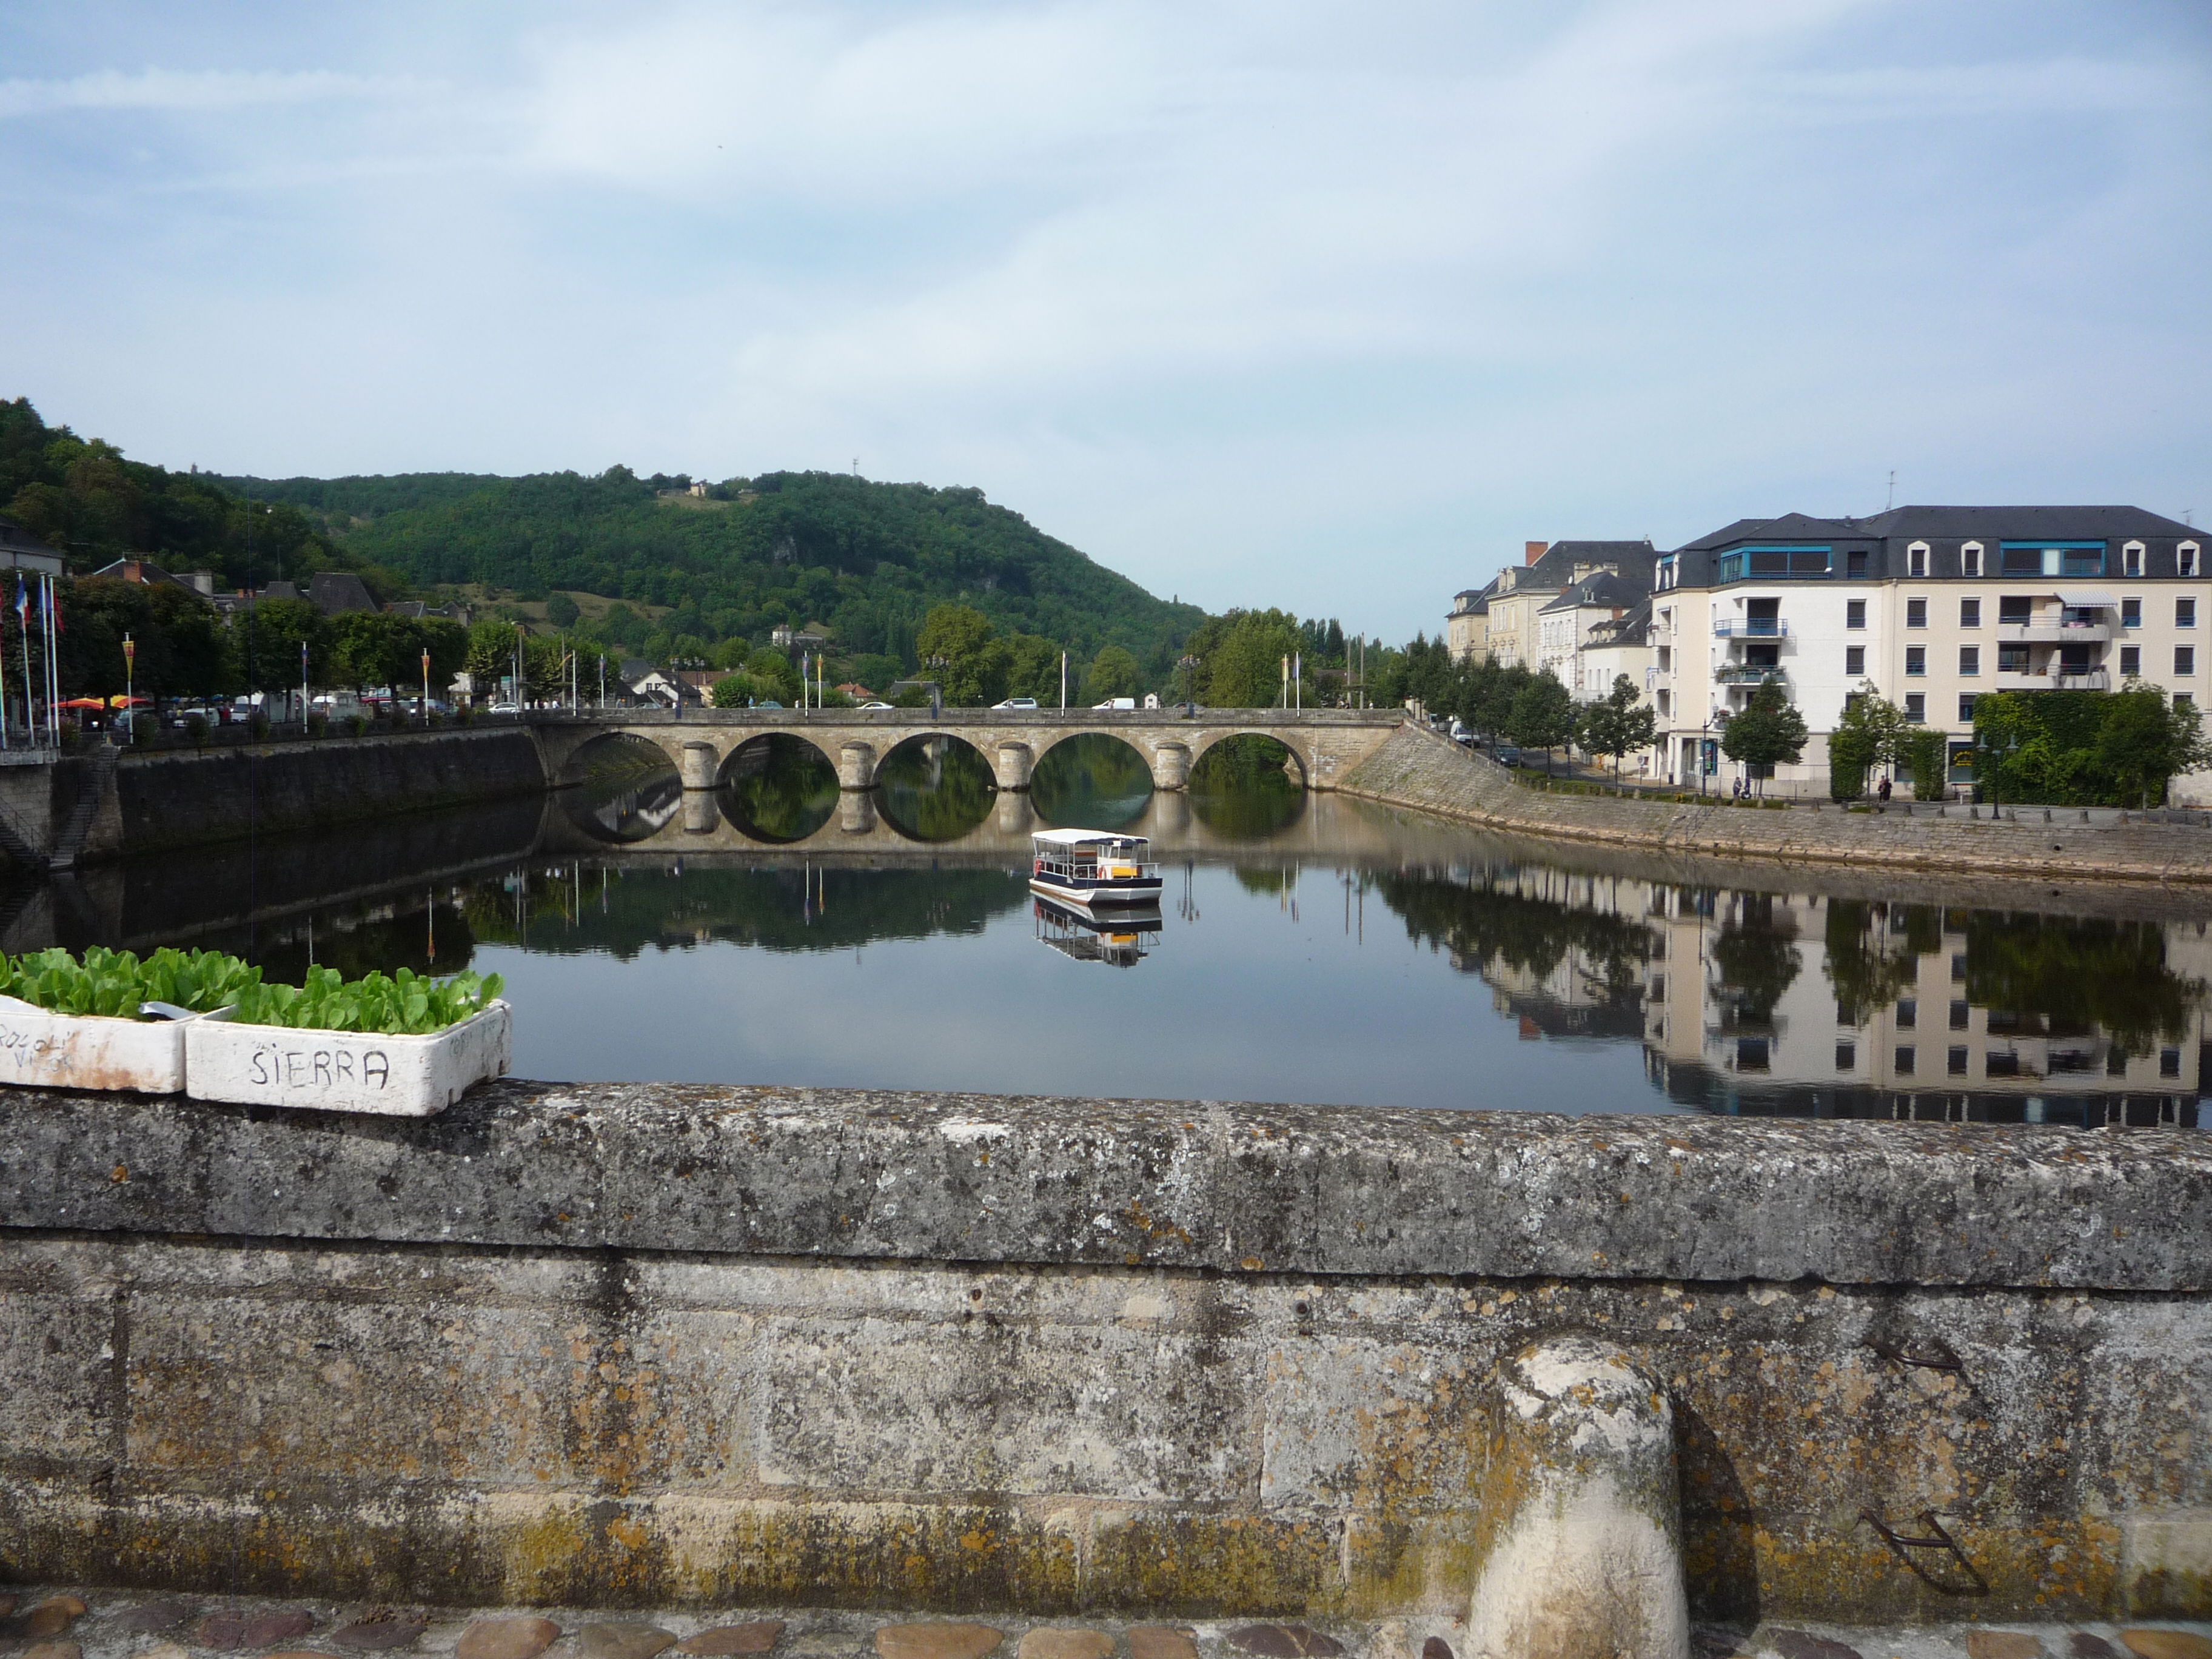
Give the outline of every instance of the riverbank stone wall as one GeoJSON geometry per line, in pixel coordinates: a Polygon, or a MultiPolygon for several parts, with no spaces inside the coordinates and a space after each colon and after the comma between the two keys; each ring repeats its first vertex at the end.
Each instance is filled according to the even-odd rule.
{"type": "Polygon", "coordinates": [[[1850,864],[2022,879],[2212,884],[2212,830],[2189,824],[2114,821],[2107,812],[2083,823],[2077,811],[2021,807],[2000,818],[1986,805],[1970,818],[1966,805],[1894,806],[1888,812],[1849,811],[1833,804],[1795,803],[1785,807],[1687,804],[1623,797],[1550,793],[1518,783],[1504,769],[1419,726],[1408,722],[1340,781],[1345,793],[1547,840],[1655,850],[1672,854],[1831,865],[1850,864]]]}
{"type": "Polygon", "coordinates": [[[1692,1617],[1891,1621],[2212,1613],[2212,1146],[2192,1133],[1425,1112],[507,1081],[422,1123],[16,1091],[0,1101],[0,1563],[21,1579],[462,1603],[821,1605],[1367,1619],[1463,1609],[1514,1480],[1493,1479],[1500,1376],[1535,1344],[1597,1342],[1663,1389],[1679,1474],[1681,1547],[1692,1617]],[[1958,1547],[1922,1547],[1930,1515],[1958,1547]]]}

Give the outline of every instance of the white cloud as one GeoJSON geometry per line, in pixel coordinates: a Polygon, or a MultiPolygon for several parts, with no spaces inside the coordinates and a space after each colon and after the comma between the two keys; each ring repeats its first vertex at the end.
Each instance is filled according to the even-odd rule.
{"type": "Polygon", "coordinates": [[[320,70],[284,72],[185,71],[150,69],[131,73],[105,70],[63,79],[11,79],[0,82],[0,116],[24,117],[70,111],[149,111],[182,113],[223,112],[251,107],[308,104],[338,100],[380,100],[421,94],[423,84],[407,76],[371,76],[320,70]]]}

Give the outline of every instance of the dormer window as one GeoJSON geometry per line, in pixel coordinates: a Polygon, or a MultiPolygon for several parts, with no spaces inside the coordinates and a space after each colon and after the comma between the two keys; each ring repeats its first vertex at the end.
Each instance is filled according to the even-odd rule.
{"type": "Polygon", "coordinates": [[[2180,576],[2193,578],[2199,574],[2199,545],[2192,540],[2179,543],[2177,549],[2177,562],[2178,573],[2180,576]]]}
{"type": "Polygon", "coordinates": [[[2123,548],[2123,574],[2129,577],[2141,577],[2144,573],[2145,544],[2140,541],[2130,541],[2123,548]]]}
{"type": "Polygon", "coordinates": [[[1907,551],[1908,562],[1908,576],[1914,578],[1926,578],[1928,572],[1929,545],[1925,542],[1916,542],[1910,545],[1907,551]]]}
{"type": "Polygon", "coordinates": [[[1980,577],[1983,574],[1984,545],[1977,541],[1969,541],[1962,544],[1960,555],[1962,574],[1970,577],[1980,577]]]}

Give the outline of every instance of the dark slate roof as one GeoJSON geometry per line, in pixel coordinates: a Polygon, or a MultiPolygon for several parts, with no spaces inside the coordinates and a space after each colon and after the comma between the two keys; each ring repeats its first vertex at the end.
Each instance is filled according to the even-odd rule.
{"type": "Polygon", "coordinates": [[[1762,541],[1811,541],[1844,539],[1876,539],[1888,532],[1871,527],[1871,521],[1846,519],[1829,520],[1794,513],[1771,519],[1747,519],[1736,520],[1722,529],[1683,544],[1681,550],[1717,550],[1741,543],[1762,541]]]}
{"type": "Polygon", "coordinates": [[[62,566],[61,556],[58,551],[38,538],[13,520],[0,517],[0,553],[7,556],[7,563],[15,564],[21,558],[53,561],[57,570],[62,566]]]}
{"type": "Polygon", "coordinates": [[[1607,645],[1644,641],[1648,635],[1652,617],[1653,601],[1647,597],[1621,616],[1592,624],[1587,641],[1593,645],[1607,645]]]}
{"type": "Polygon", "coordinates": [[[1480,613],[1486,612],[1489,599],[1498,587],[1499,577],[1494,576],[1480,588],[1463,590],[1455,595],[1454,614],[1480,613]]]}
{"type": "Polygon", "coordinates": [[[148,559],[131,557],[115,561],[89,574],[91,578],[102,578],[139,582],[149,586],[165,584],[179,587],[198,598],[205,598],[191,582],[167,570],[148,559]]]}
{"type": "Polygon", "coordinates": [[[1559,597],[1540,608],[1542,612],[1577,609],[1590,606],[1626,609],[1644,600],[1649,586],[1611,573],[1601,571],[1563,589],[1559,597]]]}
{"type": "Polygon", "coordinates": [[[2135,507],[2107,505],[1980,507],[1905,506],[1862,520],[1865,532],[1888,537],[2032,540],[2039,538],[2088,540],[2152,537],[2189,538],[2203,534],[2191,526],[2135,507]]]}
{"type": "Polygon", "coordinates": [[[307,596],[324,616],[357,611],[375,611],[380,608],[362,579],[353,573],[319,573],[312,579],[307,596]]]}
{"type": "Polygon", "coordinates": [[[295,583],[287,580],[276,580],[270,582],[260,591],[259,597],[272,599],[297,599],[302,597],[295,583]]]}

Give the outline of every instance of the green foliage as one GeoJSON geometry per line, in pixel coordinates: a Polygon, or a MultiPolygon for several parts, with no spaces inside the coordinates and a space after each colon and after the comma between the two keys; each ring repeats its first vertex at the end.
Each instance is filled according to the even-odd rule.
{"type": "Polygon", "coordinates": [[[1735,714],[1722,732],[1721,748],[1730,758],[1762,771],[1777,764],[1798,761],[1808,734],[1805,720],[1789,701],[1783,683],[1778,677],[1769,676],[1753,691],[1743,709],[1735,714]]]}
{"type": "Polygon", "coordinates": [[[757,694],[754,683],[745,673],[732,672],[715,683],[712,694],[712,705],[718,708],[741,708],[748,706],[757,694]]]}
{"type": "Polygon", "coordinates": [[[1009,654],[1005,642],[994,637],[991,619],[979,610],[965,605],[941,605],[930,609],[915,641],[926,676],[938,680],[946,705],[977,708],[1003,697],[1009,654]]]}
{"type": "Polygon", "coordinates": [[[259,982],[260,971],[225,953],[162,948],[142,962],[134,953],[91,945],[80,959],[61,946],[0,961],[0,993],[59,1013],[137,1018],[143,1003],[159,1000],[201,1013],[228,1006],[259,982]]]}
{"type": "Polygon", "coordinates": [[[1516,693],[1510,706],[1505,730],[1517,745],[1541,748],[1547,751],[1571,738],[1576,728],[1577,710],[1571,693],[1549,669],[1532,676],[1516,693]]]}
{"type": "Polygon", "coordinates": [[[1899,743],[1898,757],[1900,765],[1910,773],[1916,800],[1933,800],[1943,798],[1947,786],[1947,735],[1941,731],[1923,726],[1911,727],[1899,743]]]}
{"type": "MultiPolygon", "coordinates": [[[[519,590],[586,592],[638,604],[690,607],[691,621],[671,619],[666,632],[715,642],[732,637],[762,639],[777,622],[825,622],[843,652],[916,661],[916,635],[931,608],[948,604],[981,610],[1004,637],[1026,634],[1063,643],[1084,658],[1117,643],[1162,675],[1184,636],[1204,618],[1197,607],[1164,603],[971,489],[872,483],[839,473],[774,473],[715,486],[727,508],[659,500],[651,483],[619,466],[592,478],[568,473],[514,478],[434,474],[369,478],[228,481],[281,503],[365,562],[386,564],[421,582],[482,582],[519,590]]],[[[611,616],[594,629],[601,638],[635,651],[643,640],[615,632],[626,623],[611,616]]]]}
{"type": "Polygon", "coordinates": [[[1655,741],[1657,731],[1656,709],[1642,702],[1639,690],[1626,674],[1618,675],[1607,698],[1583,705],[1577,713],[1574,739],[1588,753],[1599,759],[1613,757],[1617,781],[1620,757],[1626,753],[1647,747],[1655,741]]]}
{"type": "Polygon", "coordinates": [[[545,607],[548,622],[557,629],[566,629],[575,626],[580,615],[580,609],[576,601],[568,594],[556,592],[548,598],[545,607]]]}
{"type": "Polygon", "coordinates": [[[2161,801],[2171,777],[2212,764],[2212,746],[2204,739],[2197,708],[2174,705],[2155,687],[2134,683],[2118,693],[2062,690],[1992,694],[1976,700],[1977,780],[1992,797],[2007,802],[2145,806],[2161,801]]]}
{"type": "MultiPolygon", "coordinates": [[[[1279,609],[1261,611],[1231,610],[1218,618],[1210,618],[1186,641],[1185,651],[1200,660],[1191,677],[1194,700],[1212,708],[1273,708],[1284,703],[1284,658],[1301,651],[1303,641],[1297,618],[1279,609]]],[[[1299,693],[1306,707],[1316,706],[1320,699],[1309,673],[1299,693]]]]}
{"type": "Polygon", "coordinates": [[[504,988],[501,976],[465,973],[441,981],[402,967],[391,975],[375,971],[349,981],[334,967],[309,967],[304,988],[254,982],[240,992],[232,1019],[235,1024],[394,1035],[426,1035],[474,1016],[504,988]]]}
{"type": "Polygon", "coordinates": [[[1134,696],[1140,689],[1140,668],[1133,655],[1119,646],[1109,646],[1101,651],[1085,672],[1080,696],[1082,703],[1091,706],[1113,698],[1134,696]]]}
{"type": "Polygon", "coordinates": [[[755,696],[793,705],[799,702],[802,683],[797,667],[781,653],[769,647],[750,652],[743,666],[744,673],[753,683],[755,696]]]}
{"type": "Polygon", "coordinates": [[[1865,793],[1867,776],[1875,767],[1897,765],[1908,725],[1902,709],[1876,694],[1869,692],[1849,696],[1828,742],[1831,797],[1839,801],[1854,799],[1865,793]]]}

